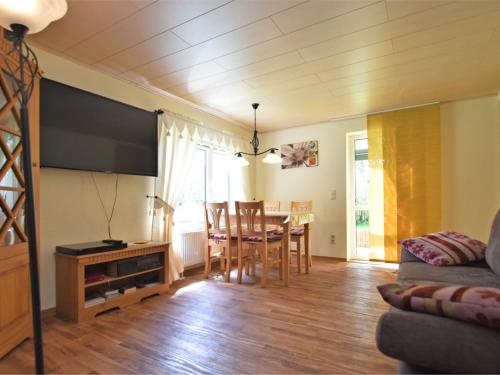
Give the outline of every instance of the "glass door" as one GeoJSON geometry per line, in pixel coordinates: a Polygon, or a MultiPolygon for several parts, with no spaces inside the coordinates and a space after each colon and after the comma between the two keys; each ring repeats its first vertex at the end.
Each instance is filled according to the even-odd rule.
{"type": "Polygon", "coordinates": [[[368,141],[366,132],[361,132],[348,135],[348,158],[349,162],[348,169],[348,189],[349,193],[348,212],[348,225],[349,231],[348,235],[349,243],[349,258],[357,260],[369,260],[370,253],[369,232],[369,173],[368,150],[368,141]]]}

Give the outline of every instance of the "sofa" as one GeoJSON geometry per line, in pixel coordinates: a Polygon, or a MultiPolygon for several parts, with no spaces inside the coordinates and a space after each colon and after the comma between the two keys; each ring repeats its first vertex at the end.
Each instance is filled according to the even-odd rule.
{"type": "MultiPolygon", "coordinates": [[[[400,310],[392,307],[379,318],[376,334],[377,348],[386,355],[398,360],[398,374],[458,373],[500,373],[500,331],[482,326],[440,316],[400,310]]],[[[427,264],[404,249],[402,250],[397,282],[416,284],[454,284],[495,287],[500,289],[500,212],[499,210],[493,224],[484,261],[462,266],[450,266],[438,267],[427,264]]]]}

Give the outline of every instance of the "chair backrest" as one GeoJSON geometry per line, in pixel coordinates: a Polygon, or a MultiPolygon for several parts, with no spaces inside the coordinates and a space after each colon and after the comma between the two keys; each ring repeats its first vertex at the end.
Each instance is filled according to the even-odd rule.
{"type": "Polygon", "coordinates": [[[265,201],[264,204],[264,208],[266,212],[275,212],[280,211],[280,201],[265,201]]]}
{"type": "Polygon", "coordinates": [[[267,240],[267,235],[265,223],[265,210],[263,201],[255,202],[243,202],[235,201],[237,225],[238,238],[239,240],[244,236],[257,236],[262,237],[264,242],[267,240]]]}
{"type": "Polygon", "coordinates": [[[290,206],[290,211],[295,213],[300,212],[311,212],[312,210],[312,201],[291,201],[290,206]]]}
{"type": "Polygon", "coordinates": [[[220,203],[205,203],[205,224],[206,228],[207,236],[210,236],[210,234],[226,234],[228,239],[231,238],[231,228],[229,215],[228,202],[224,202],[220,203]]]}

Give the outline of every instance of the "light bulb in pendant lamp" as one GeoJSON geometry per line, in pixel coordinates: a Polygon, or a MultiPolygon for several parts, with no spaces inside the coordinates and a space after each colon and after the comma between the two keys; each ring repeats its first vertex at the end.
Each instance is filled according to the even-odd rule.
{"type": "Polygon", "coordinates": [[[27,27],[27,34],[33,34],[41,31],[47,27],[50,23],[63,17],[67,11],[67,5],[66,0],[0,0],[0,26],[11,31],[12,29],[11,25],[21,25],[27,27]]]}
{"type": "Polygon", "coordinates": [[[250,163],[245,159],[241,153],[237,153],[236,157],[234,160],[235,165],[242,167],[248,166],[250,163]]]}
{"type": "Polygon", "coordinates": [[[280,156],[275,153],[275,149],[271,149],[270,151],[262,161],[263,163],[272,164],[278,164],[282,162],[282,160],[280,156]]]}

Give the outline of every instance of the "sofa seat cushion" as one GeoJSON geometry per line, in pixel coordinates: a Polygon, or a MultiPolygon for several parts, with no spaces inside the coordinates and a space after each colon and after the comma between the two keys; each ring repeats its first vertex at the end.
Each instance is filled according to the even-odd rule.
{"type": "Polygon", "coordinates": [[[484,259],[486,249],[486,245],[480,241],[456,232],[438,232],[436,233],[431,233],[418,237],[410,238],[406,239],[401,242],[402,246],[411,253],[425,262],[437,266],[444,266],[466,264],[484,259]]]}
{"type": "Polygon", "coordinates": [[[418,283],[435,284],[454,284],[493,287],[500,288],[500,278],[491,269],[484,267],[461,266],[443,267],[437,267],[421,262],[409,262],[400,264],[398,274],[398,282],[420,284],[418,283]]]}
{"type": "Polygon", "coordinates": [[[378,322],[376,337],[378,349],[385,354],[413,365],[451,373],[500,373],[500,356],[497,351],[500,346],[500,333],[496,330],[443,317],[399,310],[392,307],[389,312],[382,315],[378,322]]]}

